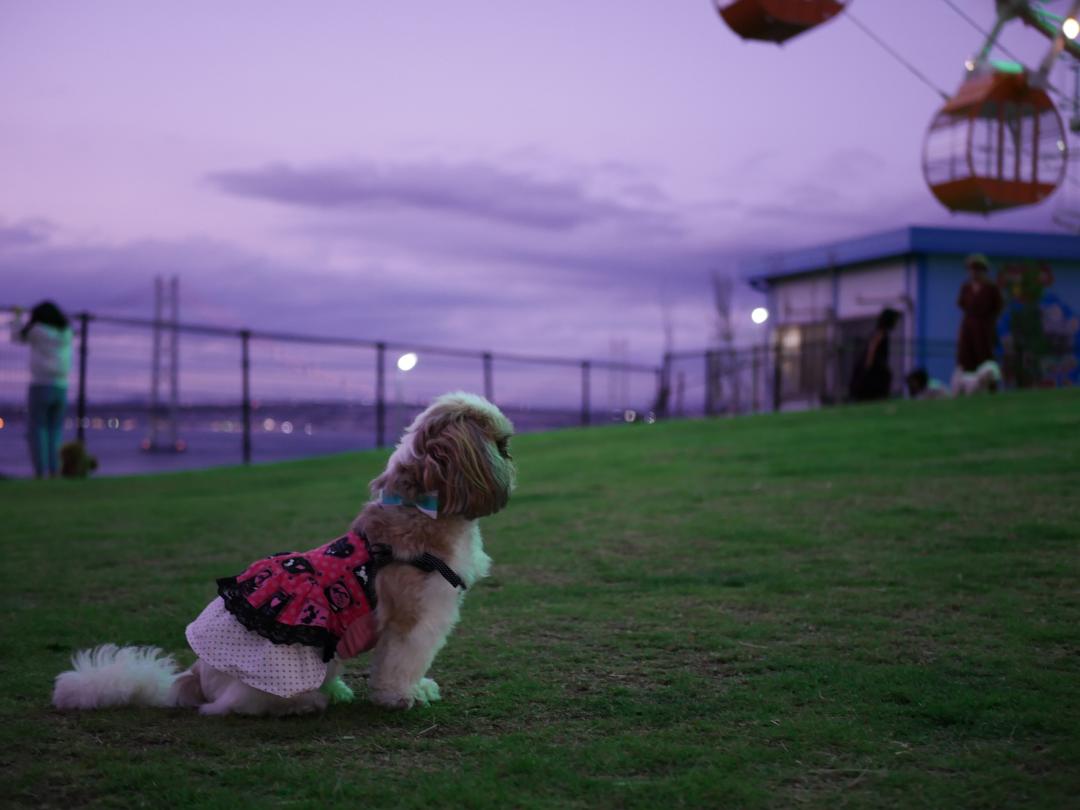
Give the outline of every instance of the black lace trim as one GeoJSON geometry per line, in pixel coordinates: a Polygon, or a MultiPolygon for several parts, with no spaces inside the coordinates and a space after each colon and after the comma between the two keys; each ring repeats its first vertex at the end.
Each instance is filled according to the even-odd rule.
{"type": "Polygon", "coordinates": [[[217,580],[218,592],[230,613],[247,629],[254,632],[276,644],[302,644],[322,649],[322,660],[327,663],[334,657],[339,639],[328,630],[321,627],[283,625],[277,622],[273,616],[252,605],[247,599],[242,591],[242,587],[234,576],[217,580]]]}

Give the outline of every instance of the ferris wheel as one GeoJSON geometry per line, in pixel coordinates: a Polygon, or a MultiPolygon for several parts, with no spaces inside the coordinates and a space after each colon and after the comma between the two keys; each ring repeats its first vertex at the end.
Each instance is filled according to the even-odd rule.
{"type": "MultiPolygon", "coordinates": [[[[1080,135],[1080,21],[1080,0],[1070,0],[1068,12],[1062,16],[1048,10],[1045,3],[1032,0],[995,0],[996,19],[977,55],[965,63],[966,74],[959,88],[951,95],[938,90],[946,101],[933,117],[924,142],[922,164],[924,178],[931,192],[949,211],[985,214],[1042,202],[1064,184],[1063,202],[1053,217],[1058,224],[1080,233],[1080,178],[1066,174],[1070,158],[1065,124],[1051,95],[1058,95],[1069,111],[1068,129],[1080,135]],[[1016,20],[1047,37],[1051,46],[1037,68],[1030,70],[1013,57],[1006,61],[990,58],[995,47],[1009,54],[998,41],[1004,28],[1016,20]],[[1050,72],[1060,58],[1072,61],[1073,91],[1071,98],[1050,83],[1050,72]]],[[[713,0],[716,10],[733,31],[743,38],[781,43],[820,25],[846,11],[851,2],[821,0],[713,0]]],[[[848,17],[924,81],[930,81],[849,13],[848,17]]],[[[949,0],[944,1],[978,29],[978,25],[949,0]]]]}
{"type": "Polygon", "coordinates": [[[838,0],[734,0],[715,0],[717,11],[729,26],[743,38],[781,43],[807,30],[827,21],[844,10],[845,3],[838,0]]]}

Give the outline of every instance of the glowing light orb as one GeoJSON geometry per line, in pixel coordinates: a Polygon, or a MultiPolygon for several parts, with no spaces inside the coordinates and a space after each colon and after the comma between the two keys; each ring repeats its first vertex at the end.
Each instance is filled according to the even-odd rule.
{"type": "Polygon", "coordinates": [[[398,369],[404,372],[412,370],[418,364],[418,358],[417,353],[409,352],[400,356],[397,361],[397,365],[398,369]]]}
{"type": "Polygon", "coordinates": [[[756,324],[761,324],[768,320],[769,314],[767,309],[763,307],[757,307],[751,311],[751,320],[756,324]]]}
{"type": "Polygon", "coordinates": [[[1080,22],[1075,18],[1070,17],[1065,20],[1062,27],[1062,30],[1066,37],[1071,40],[1075,40],[1080,33],[1080,22]]]}

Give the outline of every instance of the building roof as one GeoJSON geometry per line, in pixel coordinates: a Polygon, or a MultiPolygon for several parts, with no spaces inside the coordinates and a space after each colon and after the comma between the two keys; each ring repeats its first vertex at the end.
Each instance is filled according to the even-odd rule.
{"type": "Polygon", "coordinates": [[[741,267],[741,274],[752,286],[761,287],[777,279],[821,271],[831,268],[839,269],[876,260],[915,255],[984,253],[992,257],[999,256],[1080,261],[1080,236],[1035,232],[921,227],[907,227],[872,234],[857,238],[793,251],[762,256],[745,262],[741,267]]]}

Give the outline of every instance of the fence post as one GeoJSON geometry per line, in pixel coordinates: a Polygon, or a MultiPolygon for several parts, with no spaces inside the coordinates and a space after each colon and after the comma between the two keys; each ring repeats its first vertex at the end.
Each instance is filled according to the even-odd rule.
{"type": "Polygon", "coordinates": [[[586,360],[581,362],[582,380],[582,399],[581,424],[587,426],[591,423],[590,381],[590,374],[591,362],[586,360]]]}
{"type": "Polygon", "coordinates": [[[493,358],[491,352],[484,352],[482,356],[483,362],[484,397],[494,404],[493,379],[493,358]]]}
{"type": "Polygon", "coordinates": [[[242,421],[243,425],[242,446],[242,458],[245,465],[250,464],[252,455],[251,430],[250,365],[250,358],[249,345],[251,334],[250,330],[240,330],[242,355],[241,359],[242,377],[242,421]]]}
{"type": "Polygon", "coordinates": [[[834,332],[830,343],[831,361],[831,394],[833,404],[838,404],[844,401],[846,397],[846,393],[844,389],[845,381],[845,355],[844,348],[837,333],[834,332]]]}
{"type": "Polygon", "coordinates": [[[90,318],[88,313],[84,312],[79,314],[80,329],[78,387],[76,434],[78,443],[85,443],[86,397],[87,360],[88,344],[88,326],[90,318]]]}
{"type": "Polygon", "coordinates": [[[662,365],[658,372],[658,384],[656,418],[666,418],[670,412],[670,405],[672,381],[672,369],[673,361],[672,352],[668,351],[664,353],[662,365]]]}
{"type": "Polygon", "coordinates": [[[714,412],[715,406],[714,396],[715,394],[714,365],[713,352],[709,350],[705,350],[704,355],[705,379],[705,393],[704,412],[706,416],[710,415],[714,412]]]}
{"type": "Polygon", "coordinates": [[[742,408],[742,362],[738,349],[728,346],[726,353],[728,361],[729,386],[731,387],[731,403],[728,407],[728,413],[738,416],[742,408]]]}
{"type": "Polygon", "coordinates": [[[385,386],[385,354],[387,346],[385,342],[377,342],[376,347],[376,398],[375,405],[376,415],[375,433],[376,447],[385,447],[386,417],[385,386]]]}
{"type": "Polygon", "coordinates": [[[751,412],[757,414],[760,409],[760,353],[759,348],[756,344],[750,347],[752,366],[752,385],[751,412]]]}
{"type": "Polygon", "coordinates": [[[774,368],[773,371],[773,411],[776,412],[780,411],[782,398],[782,370],[781,366],[782,356],[782,349],[781,342],[778,338],[774,347],[773,355],[774,368]]]}

